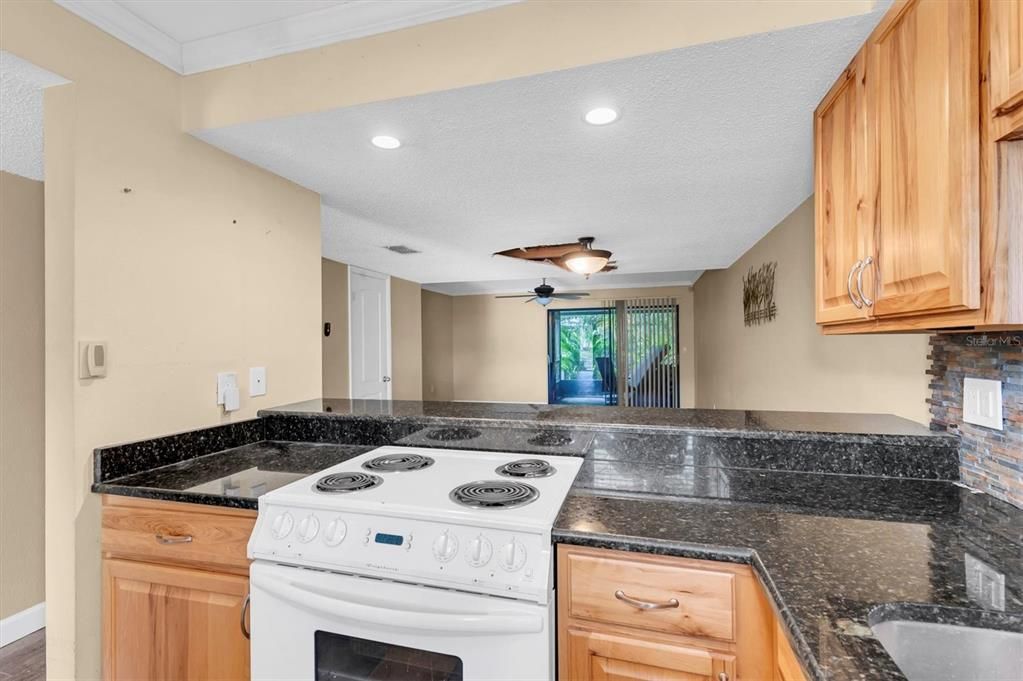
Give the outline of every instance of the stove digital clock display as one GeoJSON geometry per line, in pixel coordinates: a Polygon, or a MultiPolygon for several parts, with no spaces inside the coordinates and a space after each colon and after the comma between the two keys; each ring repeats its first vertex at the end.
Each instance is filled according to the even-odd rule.
{"type": "Polygon", "coordinates": [[[375,533],[375,543],[382,544],[400,546],[404,544],[404,536],[399,535],[380,533],[375,533]]]}

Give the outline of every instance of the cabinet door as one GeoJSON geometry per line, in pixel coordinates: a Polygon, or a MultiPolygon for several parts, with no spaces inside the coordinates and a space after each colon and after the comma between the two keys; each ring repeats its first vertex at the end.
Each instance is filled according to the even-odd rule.
{"type": "Polygon", "coordinates": [[[989,4],[990,12],[988,23],[990,46],[990,99],[991,107],[993,115],[1004,115],[1023,108],[1023,0],[991,0],[989,4]]]}
{"type": "Polygon", "coordinates": [[[874,253],[871,217],[872,204],[867,195],[868,144],[865,86],[866,78],[864,54],[861,50],[815,111],[814,122],[815,150],[815,262],[816,322],[822,324],[862,319],[869,314],[869,306],[864,305],[855,292],[858,282],[857,264],[874,253]]]}
{"type": "Polygon", "coordinates": [[[562,676],[573,681],[718,681],[722,679],[733,680],[735,676],[735,657],[727,654],[650,640],[642,640],[616,634],[574,629],[568,629],[568,654],[567,677],[563,668],[562,676]]]}
{"type": "Polygon", "coordinates": [[[108,680],[236,680],[249,678],[249,645],[241,630],[242,606],[248,590],[247,577],[130,561],[106,559],[103,565],[104,595],[104,678],[108,680]]]}
{"type": "Polygon", "coordinates": [[[875,273],[877,280],[875,316],[908,315],[935,311],[978,308],[980,303],[979,250],[979,17],[977,0],[908,0],[895,4],[868,41],[867,68],[871,75],[867,88],[871,153],[876,155],[871,182],[875,199],[875,273]]]}

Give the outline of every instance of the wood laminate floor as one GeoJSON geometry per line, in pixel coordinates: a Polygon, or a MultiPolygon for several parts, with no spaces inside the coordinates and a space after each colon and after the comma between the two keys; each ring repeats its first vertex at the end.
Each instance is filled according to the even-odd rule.
{"type": "Polygon", "coordinates": [[[45,629],[41,629],[31,634],[0,648],[0,681],[45,681],[45,629]]]}

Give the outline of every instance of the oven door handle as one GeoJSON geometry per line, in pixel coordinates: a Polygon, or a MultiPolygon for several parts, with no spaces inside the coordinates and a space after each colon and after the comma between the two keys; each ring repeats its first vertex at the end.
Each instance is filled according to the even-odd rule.
{"type": "Polygon", "coordinates": [[[543,631],[543,619],[538,615],[499,613],[434,613],[403,609],[400,603],[386,604],[384,607],[351,601],[345,598],[346,594],[324,589],[311,590],[287,580],[254,573],[250,576],[251,585],[281,599],[309,610],[337,619],[349,620],[361,624],[376,624],[392,629],[468,634],[533,633],[543,631]]]}

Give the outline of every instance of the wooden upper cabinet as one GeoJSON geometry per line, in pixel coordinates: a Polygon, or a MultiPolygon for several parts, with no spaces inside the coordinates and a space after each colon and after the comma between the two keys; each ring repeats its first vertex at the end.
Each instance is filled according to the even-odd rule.
{"type": "Polygon", "coordinates": [[[979,17],[977,0],[909,0],[895,4],[867,42],[869,150],[877,157],[868,167],[875,206],[874,224],[876,292],[873,314],[879,317],[979,308],[980,302],[979,249],[979,17]]]}
{"type": "Polygon", "coordinates": [[[824,324],[862,319],[869,315],[869,306],[864,305],[857,292],[857,285],[871,286],[872,272],[863,272],[870,277],[865,284],[859,272],[863,260],[874,253],[871,213],[872,204],[867,195],[868,142],[865,55],[861,50],[817,108],[814,115],[815,171],[816,322],[824,324]]]}
{"type": "Polygon", "coordinates": [[[990,39],[990,72],[989,76],[991,113],[997,116],[1011,114],[1023,108],[1023,0],[990,0],[989,9],[988,26],[990,39]]]}

